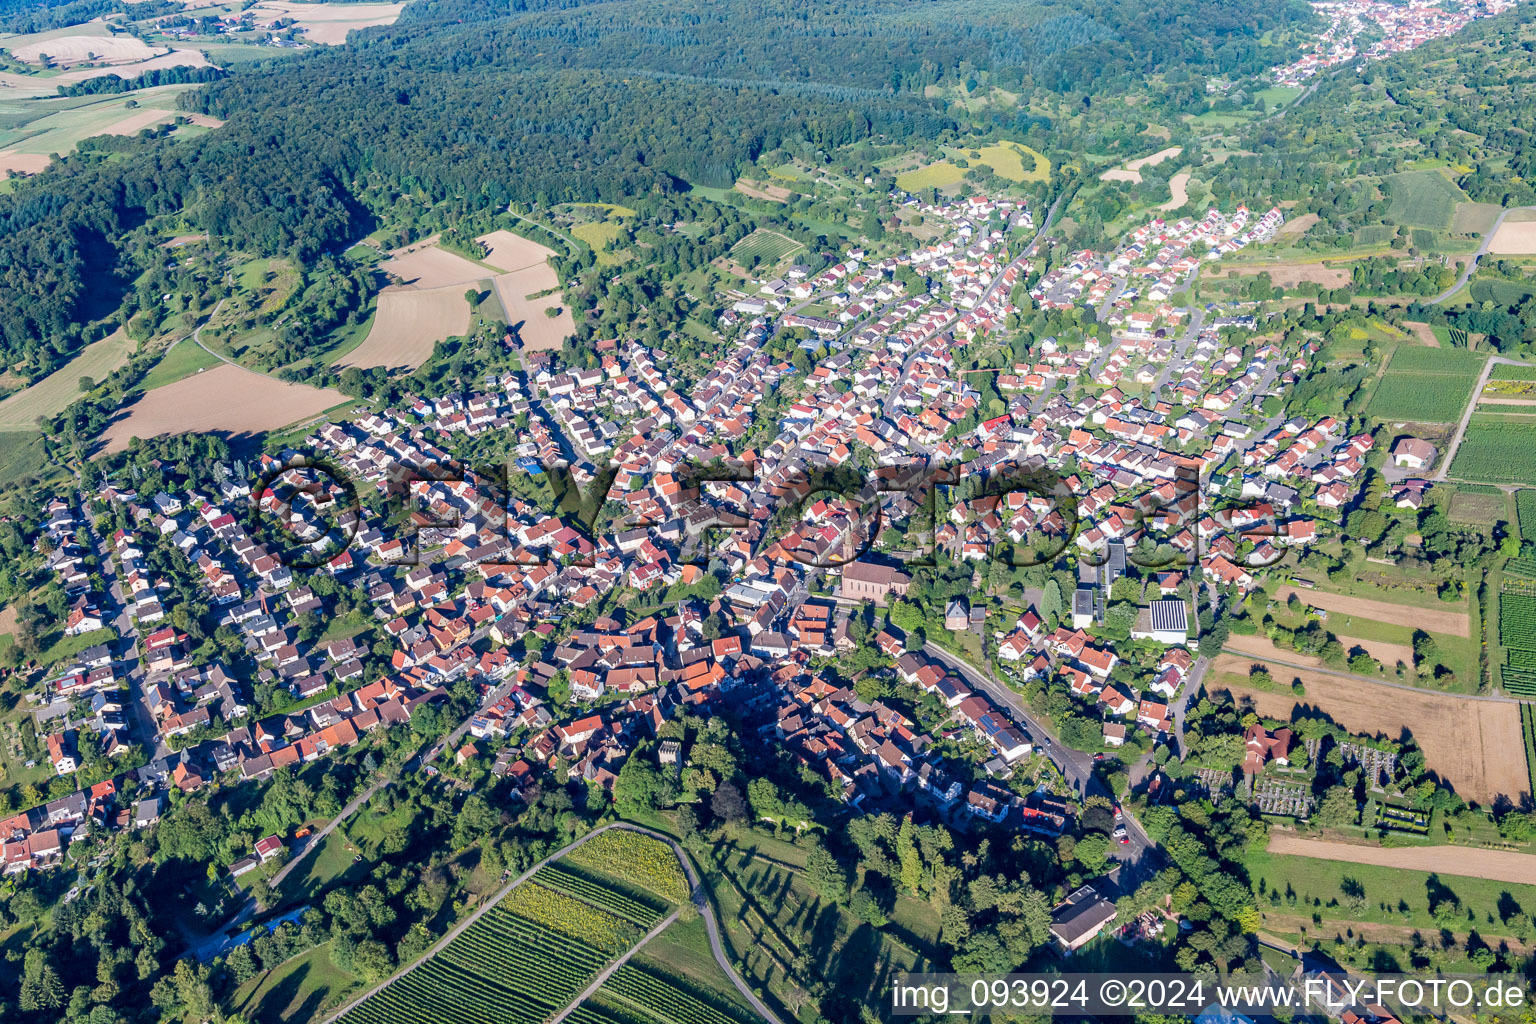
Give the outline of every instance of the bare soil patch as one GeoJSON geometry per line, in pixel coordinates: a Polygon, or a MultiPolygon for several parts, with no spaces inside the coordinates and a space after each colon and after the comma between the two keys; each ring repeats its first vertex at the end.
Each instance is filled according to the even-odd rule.
{"type": "Polygon", "coordinates": [[[513,272],[546,263],[548,259],[556,254],[553,250],[539,243],[506,230],[497,230],[481,236],[476,239],[486,245],[489,251],[482,261],[505,272],[513,272]]]}
{"type": "Polygon", "coordinates": [[[224,364],[151,391],[121,411],[103,434],[104,453],[124,450],[131,438],[173,433],[209,432],[229,436],[254,434],[283,427],[348,401],[348,397],[339,391],[279,381],[234,365],[224,364]]]}
{"type": "Polygon", "coordinates": [[[380,366],[396,369],[413,369],[430,357],[436,343],[449,337],[466,334],[471,311],[462,288],[456,284],[434,289],[389,288],[379,292],[374,320],[365,341],[338,360],[336,365],[364,368],[380,366]]]}
{"type": "Polygon", "coordinates": [[[753,198],[780,203],[787,202],[793,193],[786,187],[762,183],[749,183],[744,180],[736,181],[735,189],[743,194],[753,198]]]}
{"type": "Polygon", "coordinates": [[[1536,255],[1536,222],[1515,222],[1512,217],[1506,219],[1500,226],[1490,241],[1489,252],[1500,255],[1536,255]]]}
{"type": "MultiPolygon", "coordinates": [[[[1231,634],[1227,642],[1226,647],[1259,658],[1269,658],[1320,669],[1324,665],[1320,658],[1280,648],[1273,643],[1267,636],[1231,634]]],[[[1247,675],[1246,670],[1240,674],[1247,675]]]]}
{"type": "Polygon", "coordinates": [[[1405,605],[1319,591],[1283,586],[1275,594],[1280,601],[1288,600],[1290,593],[1296,593],[1299,599],[1317,608],[1420,629],[1431,632],[1464,637],[1469,636],[1470,624],[1468,613],[1418,608],[1405,605]]]}
{"type": "Polygon", "coordinates": [[[484,268],[469,260],[436,246],[435,236],[414,245],[391,251],[389,259],[380,264],[380,270],[398,276],[406,286],[422,289],[438,288],[453,285],[465,286],[486,278],[488,274],[484,268]]]}
{"type": "Polygon", "coordinates": [[[1390,669],[1400,662],[1409,666],[1413,665],[1413,648],[1409,645],[1337,635],[1337,638],[1347,651],[1352,651],[1357,648],[1363,649],[1375,659],[1390,669]]]}
{"type": "Polygon", "coordinates": [[[1492,397],[1484,396],[1479,399],[1479,404],[1486,405],[1521,406],[1536,406],[1536,399],[1530,398],[1506,397],[1492,397]]]}
{"type": "Polygon", "coordinates": [[[1531,884],[1536,878],[1536,858],[1528,854],[1463,846],[1425,846],[1386,848],[1356,845],[1273,833],[1268,848],[1268,853],[1309,857],[1317,859],[1479,878],[1519,884],[1531,884]]]}
{"type": "Polygon", "coordinates": [[[1148,156],[1129,161],[1124,165],[1128,170],[1138,171],[1143,167],[1155,166],[1182,153],[1182,146],[1172,146],[1159,151],[1148,156]]]}
{"type": "Polygon", "coordinates": [[[1435,348],[1441,348],[1440,340],[1435,334],[1429,324],[1421,322],[1404,321],[1401,326],[1414,334],[1426,347],[1435,348]]]}
{"type": "Polygon", "coordinates": [[[1143,180],[1140,171],[1142,167],[1155,166],[1182,153],[1182,147],[1172,146],[1147,156],[1128,161],[1122,167],[1109,170],[1100,175],[1101,180],[1139,183],[1143,180]]]}
{"type": "Polygon", "coordinates": [[[10,171],[14,171],[20,174],[34,174],[46,169],[50,162],[50,156],[46,154],[27,154],[5,151],[0,153],[0,174],[10,171]]]}
{"type": "Polygon", "coordinates": [[[1352,280],[1350,269],[1342,267],[1329,267],[1319,263],[1275,263],[1267,264],[1253,263],[1226,267],[1215,277],[1230,277],[1234,275],[1254,275],[1268,272],[1273,283],[1285,287],[1292,287],[1304,281],[1315,283],[1331,289],[1340,287],[1352,280]]]}
{"type": "Polygon", "coordinates": [[[1298,709],[1303,717],[1320,713],[1352,732],[1386,736],[1396,741],[1407,730],[1425,753],[1429,769],[1451,785],[1463,798],[1487,804],[1504,795],[1519,805],[1521,795],[1529,790],[1518,704],[1423,691],[1308,669],[1295,669],[1279,664],[1266,666],[1277,679],[1300,678],[1306,690],[1305,696],[1261,689],[1223,679],[1223,673],[1246,677],[1254,661],[1245,655],[1224,654],[1215,659],[1211,689],[1229,689],[1236,698],[1249,698],[1259,715],[1288,721],[1298,709]]]}
{"type": "Polygon", "coordinates": [[[1277,232],[1277,237],[1297,238],[1304,234],[1319,222],[1319,216],[1315,212],[1288,219],[1277,232]]]}
{"type": "Polygon", "coordinates": [[[1173,210],[1183,206],[1188,202],[1187,186],[1191,176],[1190,172],[1181,172],[1170,178],[1171,199],[1157,208],[1161,211],[1173,210]]]}

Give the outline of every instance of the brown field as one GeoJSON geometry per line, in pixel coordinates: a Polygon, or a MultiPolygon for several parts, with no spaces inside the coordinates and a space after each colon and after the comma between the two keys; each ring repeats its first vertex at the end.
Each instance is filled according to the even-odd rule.
{"type": "Polygon", "coordinates": [[[1246,677],[1254,661],[1244,655],[1224,654],[1215,659],[1210,689],[1229,689],[1236,698],[1248,698],[1261,716],[1290,721],[1295,710],[1319,712],[1353,733],[1380,734],[1397,741],[1406,729],[1425,753],[1429,769],[1455,788],[1463,798],[1486,804],[1504,795],[1517,803],[1529,787],[1518,706],[1515,702],[1483,700],[1413,689],[1307,669],[1296,670],[1279,664],[1268,666],[1276,679],[1300,678],[1306,689],[1305,696],[1259,689],[1225,679],[1224,672],[1246,677]]]}
{"type": "Polygon", "coordinates": [[[792,192],[783,186],[767,185],[760,183],[750,184],[744,180],[735,182],[735,189],[745,195],[762,200],[781,203],[785,202],[791,197],[792,192]]]}
{"type": "Polygon", "coordinates": [[[1148,156],[1128,161],[1120,168],[1115,168],[1100,175],[1101,180],[1139,183],[1143,180],[1139,170],[1145,166],[1154,166],[1182,153],[1182,146],[1171,146],[1148,156]]]}
{"type": "Polygon", "coordinates": [[[10,171],[14,171],[21,174],[34,174],[46,169],[51,159],[48,154],[27,154],[5,151],[0,153],[0,175],[10,171]]]}
{"type": "Polygon", "coordinates": [[[1536,857],[1522,853],[1462,846],[1422,846],[1391,848],[1372,847],[1305,838],[1276,832],[1270,838],[1268,853],[1309,857],[1318,859],[1463,876],[1520,884],[1531,884],[1536,878],[1536,857]]]}
{"type": "Polygon", "coordinates": [[[1536,222],[1517,222],[1512,219],[1506,219],[1493,236],[1489,246],[1489,253],[1500,255],[1536,255],[1536,222]]]}
{"type": "Polygon", "coordinates": [[[1441,348],[1440,340],[1434,333],[1429,324],[1422,322],[1404,321],[1402,326],[1412,332],[1426,347],[1441,348]]]}
{"type": "Polygon", "coordinates": [[[1414,665],[1413,650],[1411,645],[1364,639],[1337,634],[1337,638],[1348,652],[1360,647],[1390,670],[1399,662],[1409,666],[1414,665]]]}
{"type": "Polygon", "coordinates": [[[1297,238],[1304,234],[1314,226],[1320,219],[1315,212],[1292,218],[1284,223],[1277,233],[1277,237],[1297,238]]]}
{"type": "Polygon", "coordinates": [[[1317,608],[1438,633],[1466,637],[1470,635],[1470,622],[1468,613],[1417,608],[1404,605],[1312,590],[1304,590],[1284,585],[1276,591],[1277,600],[1286,601],[1293,592],[1303,601],[1317,608]]]}
{"type": "Polygon", "coordinates": [[[427,289],[456,285],[463,286],[474,283],[489,276],[484,268],[469,260],[436,246],[435,236],[414,245],[391,251],[389,259],[378,265],[382,271],[399,276],[406,286],[427,289]]]}
{"type": "Polygon", "coordinates": [[[86,62],[113,63],[130,63],[163,54],[166,49],[149,46],[133,36],[73,35],[43,40],[17,47],[11,52],[16,59],[27,63],[42,64],[41,56],[46,55],[56,67],[86,62]]]}
{"type": "Polygon", "coordinates": [[[285,383],[233,365],[224,364],[150,391],[122,410],[103,434],[104,453],[124,450],[133,436],[148,437],[162,434],[202,432],[226,435],[247,435],[275,429],[300,421],[347,401],[349,397],[338,391],[299,384],[285,383]]]}
{"type": "Polygon", "coordinates": [[[1329,267],[1319,263],[1275,263],[1271,264],[1252,263],[1228,267],[1217,277],[1230,277],[1234,275],[1251,275],[1268,272],[1274,284],[1284,287],[1292,287],[1304,281],[1312,282],[1331,289],[1343,286],[1351,280],[1351,271],[1344,267],[1329,267]]]}
{"type": "Polygon", "coordinates": [[[558,349],[575,331],[573,316],[559,291],[534,299],[527,298],[559,285],[554,269],[542,263],[514,272],[495,276],[492,281],[510,326],[516,327],[524,347],[533,350],[558,349]],[[551,306],[561,307],[559,315],[551,319],[544,311],[551,306]]]}
{"type": "Polygon", "coordinates": [[[1157,208],[1161,211],[1177,209],[1188,202],[1187,186],[1191,176],[1190,172],[1182,172],[1172,176],[1170,180],[1171,199],[1157,208]]]}
{"type": "Polygon", "coordinates": [[[1479,398],[1479,405],[1526,406],[1536,406],[1536,398],[1524,398],[1504,396],[1497,396],[1491,397],[1485,394],[1479,398]]]}
{"type": "Polygon", "coordinates": [[[388,288],[379,293],[376,314],[368,335],[362,343],[337,361],[336,365],[364,368],[380,366],[396,369],[413,369],[430,357],[436,342],[468,332],[470,308],[460,285],[448,285],[436,289],[388,288]]]}
{"type": "MultiPolygon", "coordinates": [[[[1267,636],[1233,634],[1228,639],[1226,647],[1258,658],[1269,658],[1319,669],[1323,664],[1321,658],[1279,648],[1267,636]]],[[[1240,674],[1246,675],[1246,671],[1240,674]]]]}
{"type": "Polygon", "coordinates": [[[496,230],[476,239],[486,245],[489,251],[482,261],[505,272],[513,272],[544,263],[557,253],[545,246],[506,230],[496,230]]]}
{"type": "Polygon", "coordinates": [[[397,20],[405,3],[358,3],[336,4],[296,2],[289,0],[264,0],[250,10],[274,17],[292,17],[311,42],[330,45],[341,45],[351,30],[380,25],[391,25],[397,20]]]}

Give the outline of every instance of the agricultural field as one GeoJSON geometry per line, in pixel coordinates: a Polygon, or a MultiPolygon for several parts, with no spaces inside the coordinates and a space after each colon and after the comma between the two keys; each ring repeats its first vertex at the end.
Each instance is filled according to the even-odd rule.
{"type": "Polygon", "coordinates": [[[1380,421],[1439,423],[1453,422],[1459,418],[1471,397],[1484,363],[1484,357],[1465,351],[1403,346],[1396,349],[1367,407],[1366,414],[1380,421]]]}
{"type": "Polygon", "coordinates": [[[1536,255],[1536,218],[1531,217],[1531,211],[1517,211],[1508,215],[1490,241],[1489,252],[1498,255],[1536,255]]]}
{"type": "Polygon", "coordinates": [[[127,361],[134,344],[120,328],[107,337],[89,345],[67,364],[31,386],[0,401],[0,432],[35,431],[38,417],[53,417],[81,396],[80,382],[83,377],[99,383],[127,361]]]}
{"type": "MultiPolygon", "coordinates": [[[[1496,278],[1477,276],[1470,283],[1470,295],[1474,303],[1491,302],[1506,306],[1516,306],[1532,295],[1536,295],[1536,281],[1528,280],[1523,282],[1496,278]]],[[[1536,223],[1529,226],[1536,230],[1536,223]]]]}
{"type": "Polygon", "coordinates": [[[804,248],[799,242],[768,230],[758,229],[739,241],[730,251],[731,258],[748,269],[773,267],[790,255],[804,248]]]}
{"type": "Polygon", "coordinates": [[[600,1013],[587,1024],[604,1024],[602,1010],[610,1007],[619,1011],[617,1018],[622,1021],[627,1017],[653,1024],[755,1024],[756,1017],[727,1002],[699,992],[682,980],[654,968],[625,964],[600,988],[593,1006],[600,1013]]]}
{"type": "Polygon", "coordinates": [[[280,381],[237,366],[224,364],[146,393],[122,410],[102,435],[105,453],[124,450],[133,436],[144,438],[168,433],[209,432],[228,437],[254,434],[283,427],[350,401],[346,395],[339,391],[280,381]]]}
{"type": "Polygon", "coordinates": [[[1530,703],[1522,703],[1521,708],[1523,733],[1525,744],[1525,753],[1531,782],[1532,792],[1536,794],[1536,704],[1530,703]]]}
{"type": "Polygon", "coordinates": [[[529,880],[518,885],[438,951],[341,1016],[341,1024],[539,1024],[569,1005],[607,963],[633,946],[666,908],[687,900],[687,887],[674,852],[663,842],[625,829],[614,829],[595,836],[538,875],[552,884],[529,880]],[[609,888],[590,872],[594,864],[611,868],[623,884],[609,888]],[[636,898],[634,886],[655,895],[657,888],[681,893],[682,900],[636,898]]]}
{"type": "Polygon", "coordinates": [[[304,32],[305,37],[316,44],[339,45],[344,43],[349,32],[355,29],[394,24],[405,3],[332,3],[292,2],[288,0],[263,0],[249,9],[258,17],[292,19],[304,32]]]}
{"type": "Polygon", "coordinates": [[[1490,381],[1536,382],[1536,366],[1528,365],[1496,364],[1492,369],[1489,377],[1490,381]]]}
{"type": "Polygon", "coordinates": [[[471,315],[464,288],[456,284],[436,288],[386,288],[377,295],[377,308],[371,327],[362,343],[337,360],[336,365],[364,368],[383,366],[393,370],[412,370],[429,358],[438,342],[468,332],[471,315]]]}
{"type": "Polygon", "coordinates": [[[967,159],[984,164],[1000,177],[1016,182],[1049,180],[1051,172],[1050,160],[1042,154],[1024,145],[1009,141],[979,148],[977,157],[969,157],[969,151],[945,150],[951,157],[962,155],[967,159]]]}
{"type": "Polygon", "coordinates": [[[1522,538],[1529,541],[1536,541],[1536,490],[1524,489],[1516,493],[1516,507],[1519,530],[1522,538]]]}
{"type": "Polygon", "coordinates": [[[1499,641],[1505,652],[1505,664],[1501,672],[1504,689],[1513,696],[1536,700],[1536,559],[1513,559],[1505,568],[1505,583],[1499,597],[1499,641]]]}
{"type": "Polygon", "coordinates": [[[1531,444],[1531,426],[1516,422],[1504,421],[1481,415],[1473,415],[1450,469],[1450,475],[1457,479],[1494,483],[1528,483],[1536,478],[1536,447],[1531,444]]]}
{"type": "Polygon", "coordinates": [[[621,879],[669,903],[684,903],[690,898],[687,879],[671,850],[664,844],[641,834],[625,829],[613,829],[598,835],[562,858],[561,865],[570,865],[611,878],[621,879]]]}
{"type": "Polygon", "coordinates": [[[477,241],[484,245],[487,250],[482,262],[503,272],[513,272],[546,264],[556,253],[544,245],[505,229],[500,229],[478,237],[477,241]]]}
{"type": "Polygon", "coordinates": [[[83,139],[105,135],[130,135],[159,124],[169,123],[179,116],[187,117],[192,123],[212,127],[221,124],[217,119],[176,111],[176,97],[191,86],[170,85],[105,97],[57,97],[0,101],[0,175],[9,170],[33,174],[49,165],[51,154],[71,154],[83,139]]]}
{"type": "MultiPolygon", "coordinates": [[[[1477,929],[1498,931],[1503,927],[1515,927],[1518,917],[1536,910],[1536,885],[1476,877],[1436,864],[1424,863],[1421,869],[1370,862],[1371,858],[1387,861],[1401,857],[1409,863],[1430,859],[1423,847],[1386,850],[1366,846],[1338,850],[1339,845],[1284,837],[1273,838],[1266,853],[1251,853],[1246,857],[1254,890],[1261,895],[1260,910],[1283,914],[1293,906],[1309,919],[1317,898],[1342,920],[1405,925],[1437,930],[1446,924],[1437,920],[1430,907],[1451,896],[1463,909],[1460,923],[1449,926],[1460,931],[1475,926],[1466,919],[1466,911],[1474,912],[1477,929]],[[1346,880],[1354,880],[1356,893],[1363,890],[1366,905],[1355,915],[1335,905],[1345,897],[1346,880]],[[1347,852],[1360,856],[1358,863],[1286,852],[1294,849],[1324,853],[1347,852]],[[1294,904],[1286,894],[1295,892],[1294,904]]],[[[1435,851],[1452,861],[1488,851],[1440,848],[1435,851]]],[[[1505,854],[1512,859],[1529,855],[1505,854]]]]}
{"type": "Polygon", "coordinates": [[[1469,197],[1444,174],[1437,170],[1403,172],[1388,176],[1385,182],[1391,198],[1388,216],[1397,223],[1409,226],[1444,231],[1450,228],[1458,204],[1470,201],[1469,197]]]}
{"type": "Polygon", "coordinates": [[[964,171],[947,160],[942,160],[923,167],[903,172],[897,175],[896,182],[898,188],[911,192],[929,188],[937,188],[941,189],[958,184],[963,180],[964,171]]]}

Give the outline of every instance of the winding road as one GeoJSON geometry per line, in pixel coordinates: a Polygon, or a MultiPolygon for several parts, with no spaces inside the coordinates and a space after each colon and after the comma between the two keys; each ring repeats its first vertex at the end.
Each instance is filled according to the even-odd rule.
{"type": "MultiPolygon", "coordinates": [[[[692,904],[704,919],[712,954],[717,964],[740,993],[767,1024],[782,1024],[771,1010],[757,997],[736,972],[725,955],[717,921],[705,890],[689,859],[678,843],[666,835],[641,826],[625,822],[612,822],[588,833],[545,857],[509,882],[446,933],[419,958],[363,992],[324,1019],[322,1024],[331,1024],[397,980],[438,954],[515,888],[532,877],[545,866],[569,853],[598,835],[615,828],[625,829],[649,836],[667,844],[678,858],[689,883],[692,904]]],[[[572,1002],[551,1019],[547,1024],[557,1024],[599,988],[609,975],[679,915],[680,909],[654,928],[628,952],[612,964],[572,1002]]]]}
{"type": "Polygon", "coordinates": [[[1445,291],[1429,301],[1429,304],[1439,304],[1445,302],[1465,285],[1477,268],[1480,258],[1487,253],[1493,238],[1504,221],[1511,213],[1524,210],[1536,210],[1536,206],[1509,207],[1503,210],[1485,235],[1481,244],[1469,259],[1455,283],[1445,291]]]}

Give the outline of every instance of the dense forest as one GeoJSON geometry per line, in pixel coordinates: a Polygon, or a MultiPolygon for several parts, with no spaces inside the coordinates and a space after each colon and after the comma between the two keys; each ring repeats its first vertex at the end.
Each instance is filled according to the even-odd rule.
{"type": "MultiPolygon", "coordinates": [[[[183,99],[191,108],[229,121],[221,130],[186,141],[98,140],[0,199],[0,284],[13,298],[0,313],[0,351],[16,371],[33,378],[56,367],[83,342],[100,335],[138,267],[130,235],[153,216],[178,215],[225,246],[309,263],[372,229],[375,215],[406,197],[426,205],[450,200],[481,210],[518,202],[610,201],[685,191],[692,184],[728,186],[744,166],[774,147],[831,151],[855,142],[929,140],[957,126],[922,90],[933,82],[981,73],[1020,87],[1100,91],[1162,69],[1237,72],[1280,60],[1290,48],[1259,45],[1261,35],[1307,21],[1306,6],[1184,0],[1180,3],[925,3],[897,0],[858,10],[830,3],[513,4],[428,0],[407,7],[399,25],[356,33],[351,45],[243,67],[183,99]]],[[[66,17],[61,7],[12,10],[11,19],[66,17]]]]}

